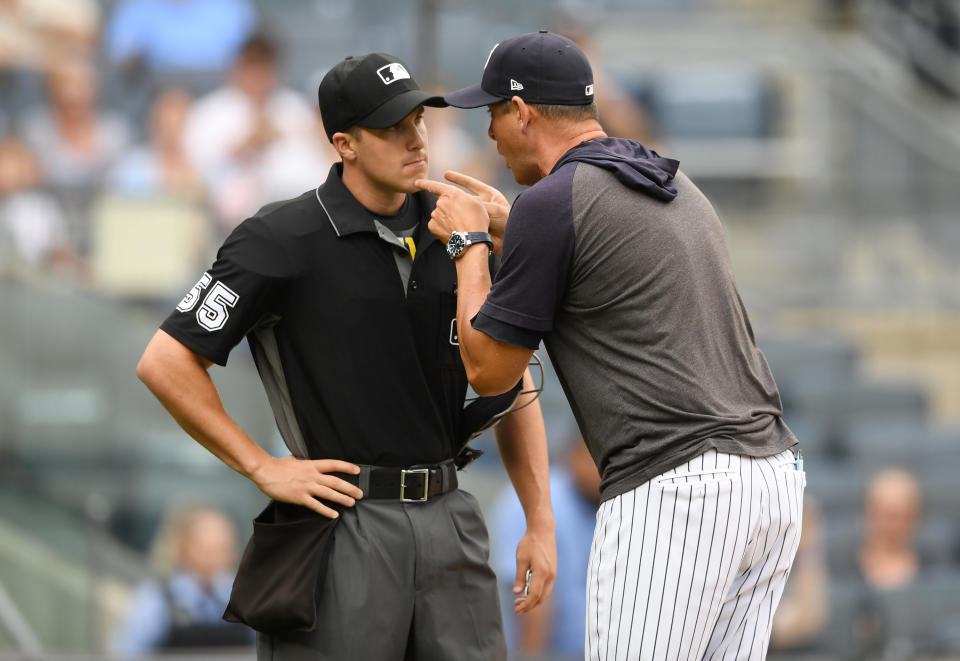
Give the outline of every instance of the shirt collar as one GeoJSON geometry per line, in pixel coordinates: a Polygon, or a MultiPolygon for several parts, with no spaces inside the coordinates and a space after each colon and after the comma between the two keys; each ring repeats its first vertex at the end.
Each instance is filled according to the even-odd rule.
{"type": "MultiPolygon", "coordinates": [[[[373,214],[359,203],[342,181],[342,163],[336,163],[331,166],[326,181],[316,189],[316,197],[325,215],[338,237],[343,237],[356,233],[364,232],[378,234],[373,214]]],[[[418,197],[419,207],[422,215],[421,221],[428,216],[435,208],[437,197],[425,191],[420,191],[414,194],[418,197]]],[[[425,228],[426,223],[420,222],[421,229],[417,238],[419,251],[437,239],[425,228]]]]}

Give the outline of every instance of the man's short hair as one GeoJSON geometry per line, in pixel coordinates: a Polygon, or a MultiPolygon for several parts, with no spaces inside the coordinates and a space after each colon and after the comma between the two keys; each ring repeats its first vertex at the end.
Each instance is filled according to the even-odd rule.
{"type": "Polygon", "coordinates": [[[563,121],[576,122],[590,120],[595,120],[599,121],[599,112],[595,101],[589,104],[583,105],[559,105],[531,104],[544,118],[554,121],[563,121]]]}
{"type": "MultiPolygon", "coordinates": [[[[580,105],[528,104],[537,110],[541,116],[552,121],[559,121],[576,122],[590,120],[599,121],[599,112],[595,101],[589,104],[580,105]]],[[[505,112],[511,101],[506,99],[491,106],[491,112],[498,114],[505,112]]]]}
{"type": "Polygon", "coordinates": [[[271,64],[276,64],[279,58],[279,50],[277,44],[270,36],[265,33],[255,33],[248,38],[242,45],[238,51],[237,58],[244,61],[271,64]]]}

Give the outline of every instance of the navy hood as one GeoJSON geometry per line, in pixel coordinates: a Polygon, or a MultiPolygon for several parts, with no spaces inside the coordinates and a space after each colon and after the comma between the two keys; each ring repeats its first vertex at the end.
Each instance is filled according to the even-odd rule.
{"type": "Polygon", "coordinates": [[[611,137],[606,137],[583,142],[566,152],[553,167],[552,174],[565,164],[576,161],[587,163],[613,172],[619,181],[630,188],[644,193],[656,199],[666,202],[672,201],[677,195],[677,189],[673,180],[679,165],[679,161],[663,157],[637,141],[611,137]]]}

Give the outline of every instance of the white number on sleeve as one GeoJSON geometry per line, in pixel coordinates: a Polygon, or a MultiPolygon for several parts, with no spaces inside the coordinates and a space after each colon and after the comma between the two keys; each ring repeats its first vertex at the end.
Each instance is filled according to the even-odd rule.
{"type": "Polygon", "coordinates": [[[191,289],[180,302],[175,309],[181,312],[189,312],[195,307],[200,298],[202,290],[206,289],[211,281],[211,276],[206,271],[200,279],[191,289]]]}
{"type": "Polygon", "coordinates": [[[209,331],[215,331],[223,328],[229,316],[229,308],[233,308],[239,299],[239,296],[222,282],[218,281],[213,285],[196,314],[197,321],[201,326],[209,331]]]}

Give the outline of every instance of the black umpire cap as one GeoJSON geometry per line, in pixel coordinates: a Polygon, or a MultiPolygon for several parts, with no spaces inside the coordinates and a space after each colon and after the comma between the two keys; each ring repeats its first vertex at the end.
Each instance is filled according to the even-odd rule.
{"type": "Polygon", "coordinates": [[[331,141],[334,134],[354,126],[377,129],[390,127],[398,123],[420,105],[439,107],[447,105],[442,96],[433,95],[421,90],[404,63],[400,59],[386,53],[372,53],[367,55],[347,57],[328,71],[320,83],[318,93],[319,106],[326,134],[331,141]]]}
{"type": "Polygon", "coordinates": [[[480,83],[448,94],[444,98],[449,105],[461,108],[472,108],[495,103],[518,96],[528,103],[551,105],[588,105],[594,101],[594,82],[592,69],[586,56],[574,42],[565,36],[543,30],[509,38],[495,45],[488,55],[480,83]]]}

